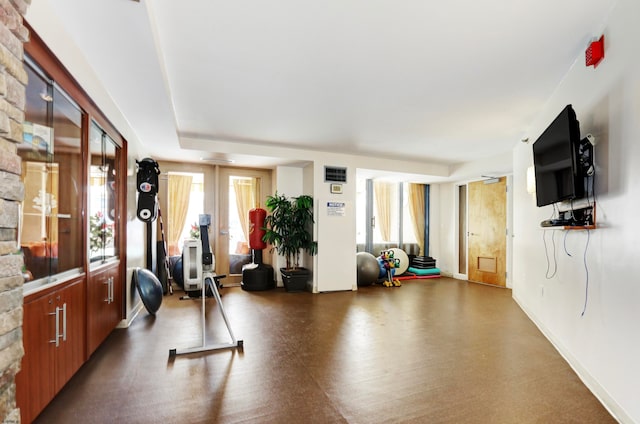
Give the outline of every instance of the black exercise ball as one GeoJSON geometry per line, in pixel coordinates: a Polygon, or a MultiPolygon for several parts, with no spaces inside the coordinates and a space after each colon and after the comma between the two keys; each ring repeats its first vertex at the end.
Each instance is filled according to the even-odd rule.
{"type": "Polygon", "coordinates": [[[150,314],[153,315],[157,312],[161,305],[163,296],[163,289],[162,285],[156,276],[149,270],[142,268],[138,268],[134,271],[133,276],[138,292],[145,307],[150,314]]]}
{"type": "Polygon", "coordinates": [[[183,288],[184,286],[183,264],[183,260],[181,255],[175,263],[172,270],[172,276],[173,280],[179,287],[183,288]]]}

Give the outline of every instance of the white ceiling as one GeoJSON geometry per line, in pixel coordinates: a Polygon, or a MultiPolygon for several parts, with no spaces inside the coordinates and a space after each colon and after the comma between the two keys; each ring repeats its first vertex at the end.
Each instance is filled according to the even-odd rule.
{"type": "Polygon", "coordinates": [[[70,43],[83,54],[107,94],[118,107],[139,140],[153,150],[156,158],[189,160],[201,157],[227,157],[248,165],[269,165],[284,148],[300,161],[309,158],[301,149],[452,164],[506,153],[524,137],[532,137],[528,128],[572,64],[583,59],[587,43],[598,34],[615,0],[453,0],[445,1],[389,0],[274,0],[270,1],[222,0],[34,0],[26,18],[58,54],[63,56],[70,43]],[[194,151],[179,148],[189,145],[194,151]]]}

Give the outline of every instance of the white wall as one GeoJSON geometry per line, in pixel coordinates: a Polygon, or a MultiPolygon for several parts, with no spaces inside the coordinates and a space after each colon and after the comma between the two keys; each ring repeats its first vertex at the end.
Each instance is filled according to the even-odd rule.
{"type": "MultiPolygon", "coordinates": [[[[313,276],[311,291],[315,292],[357,289],[355,251],[356,253],[355,208],[355,167],[331,157],[326,158],[321,154],[316,154],[316,159],[305,167],[278,166],[275,171],[275,190],[290,197],[306,194],[314,196],[314,238],[318,243],[318,255],[311,257],[304,255],[302,265],[312,270],[313,276]],[[329,183],[324,182],[324,166],[343,166],[347,168],[347,183],[343,185],[343,194],[330,194],[329,183]],[[347,205],[345,209],[345,216],[326,216],[327,208],[325,204],[329,201],[343,202],[347,205]]],[[[284,266],[284,259],[273,252],[276,270],[284,266]]],[[[279,286],[282,285],[280,274],[276,271],[279,286]]]]}
{"type": "Polygon", "coordinates": [[[526,168],[532,165],[532,145],[521,143],[514,149],[514,298],[555,345],[591,389],[621,422],[640,422],[640,360],[640,306],[640,259],[639,230],[634,226],[640,205],[640,144],[637,139],[640,134],[640,63],[636,45],[640,38],[640,3],[634,0],[620,0],[603,28],[593,28],[593,36],[605,33],[605,60],[595,69],[585,67],[582,54],[576,61],[532,127],[530,138],[534,141],[566,104],[572,104],[580,121],[582,136],[589,132],[596,136],[598,143],[595,148],[597,205],[597,230],[581,231],[542,230],[538,223],[552,215],[551,207],[536,208],[534,196],[526,193],[526,168]],[[550,245],[554,240],[557,254],[557,273],[548,279],[543,235],[550,245]],[[582,316],[587,294],[586,310],[582,316]]]}
{"type": "Polygon", "coordinates": [[[314,162],[314,189],[315,213],[318,247],[314,275],[314,292],[338,291],[343,290],[357,290],[356,249],[356,169],[348,162],[339,161],[335,159],[324,160],[320,159],[314,162]],[[347,182],[342,185],[342,194],[330,193],[330,183],[324,181],[325,166],[336,167],[343,167],[347,169],[347,182]],[[344,209],[329,206],[328,203],[344,205],[344,209]]]}
{"type": "MultiPolygon", "coordinates": [[[[303,177],[303,168],[299,167],[278,166],[274,172],[274,177],[275,184],[274,193],[282,194],[288,197],[294,197],[304,194],[303,177]]],[[[272,262],[274,265],[274,275],[276,279],[278,288],[283,286],[283,284],[279,269],[286,266],[285,258],[277,254],[274,249],[272,253],[273,257],[272,262]]]]}

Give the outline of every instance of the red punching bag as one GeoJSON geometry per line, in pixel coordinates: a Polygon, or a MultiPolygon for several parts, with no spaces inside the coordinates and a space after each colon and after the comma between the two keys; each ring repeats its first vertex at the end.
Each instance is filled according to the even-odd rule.
{"type": "Polygon", "coordinates": [[[266,217],[267,211],[261,208],[254,208],[249,211],[249,245],[251,249],[257,250],[261,250],[266,248],[266,243],[262,239],[265,233],[263,229],[264,225],[264,221],[266,217]]]}

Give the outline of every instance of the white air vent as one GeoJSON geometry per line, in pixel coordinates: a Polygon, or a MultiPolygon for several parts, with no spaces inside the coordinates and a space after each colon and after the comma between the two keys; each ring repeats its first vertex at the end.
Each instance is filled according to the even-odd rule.
{"type": "Polygon", "coordinates": [[[346,183],[347,181],[347,168],[337,167],[331,167],[325,166],[325,182],[329,182],[346,183]]]}

